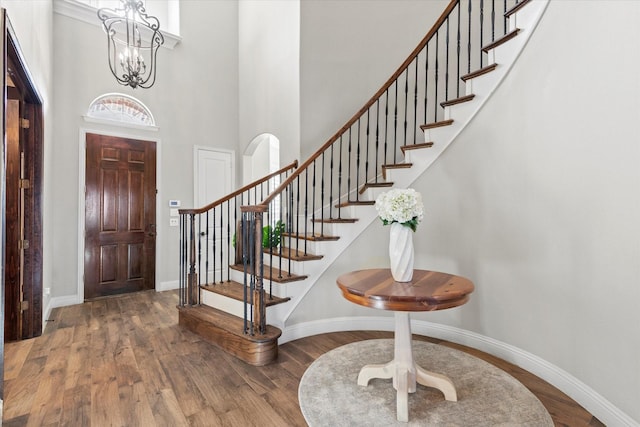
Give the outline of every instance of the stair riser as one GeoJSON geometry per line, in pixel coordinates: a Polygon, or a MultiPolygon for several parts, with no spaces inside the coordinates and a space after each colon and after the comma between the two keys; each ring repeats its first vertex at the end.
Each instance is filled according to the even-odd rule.
{"type": "Polygon", "coordinates": [[[285,270],[297,275],[303,275],[308,274],[310,265],[315,262],[317,262],[320,260],[296,261],[291,260],[291,263],[287,258],[282,258],[282,262],[280,264],[280,258],[276,256],[271,257],[270,255],[265,254],[263,261],[266,269],[273,262],[273,266],[279,269],[285,270]]]}
{"type": "MultiPolygon", "coordinates": [[[[367,189],[363,195],[364,200],[376,200],[379,195],[385,192],[390,190],[392,187],[388,187],[384,188],[371,188],[367,189]]],[[[392,182],[392,180],[387,177],[385,180],[387,182],[392,182]]]]}
{"type": "MultiPolygon", "coordinates": [[[[315,254],[322,254],[326,253],[326,251],[331,249],[331,245],[334,241],[316,241],[301,239],[293,239],[292,238],[290,242],[289,239],[285,239],[283,243],[285,247],[289,246],[295,249],[302,251],[306,250],[307,252],[315,254]]],[[[330,233],[326,233],[327,235],[330,233]]]]}
{"type": "Polygon", "coordinates": [[[215,308],[238,317],[243,317],[243,302],[218,294],[212,292],[204,291],[201,297],[201,303],[215,308]]]}
{"type": "MultiPolygon", "coordinates": [[[[287,290],[291,286],[295,287],[304,282],[304,280],[299,280],[288,283],[286,282],[283,283],[274,281],[272,282],[265,278],[263,285],[267,293],[269,292],[269,287],[271,283],[272,283],[272,295],[283,298],[287,297],[291,297],[291,293],[287,290]]],[[[242,271],[232,270],[231,273],[231,280],[235,281],[239,283],[244,283],[244,275],[242,271]]],[[[269,266],[265,265],[265,272],[268,267],[269,266]]],[[[311,270],[312,274],[316,270],[311,270]]]]}
{"type": "MultiPolygon", "coordinates": [[[[340,208],[340,216],[344,218],[359,218],[362,216],[362,212],[371,209],[375,209],[373,205],[352,205],[340,208]]],[[[334,212],[333,214],[335,218],[338,214],[338,209],[334,207],[334,212]]],[[[361,195],[359,200],[371,200],[361,195]]],[[[388,191],[390,188],[385,189],[388,191]]]]}

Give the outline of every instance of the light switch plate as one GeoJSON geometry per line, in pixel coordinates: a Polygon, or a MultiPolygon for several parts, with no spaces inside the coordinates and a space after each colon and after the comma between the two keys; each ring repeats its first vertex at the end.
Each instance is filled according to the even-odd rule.
{"type": "Polygon", "coordinates": [[[172,227],[177,227],[179,224],[179,219],[177,218],[170,218],[169,226],[170,225],[172,227]]]}

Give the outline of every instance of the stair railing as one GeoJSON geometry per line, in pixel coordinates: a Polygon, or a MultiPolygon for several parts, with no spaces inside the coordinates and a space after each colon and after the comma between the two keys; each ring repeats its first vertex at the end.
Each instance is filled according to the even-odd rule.
{"type": "Polygon", "coordinates": [[[250,258],[241,254],[242,238],[237,231],[241,218],[240,207],[244,205],[261,205],[267,195],[292,173],[299,162],[294,162],[219,199],[201,208],[179,210],[180,247],[179,254],[179,306],[200,305],[200,287],[204,285],[214,285],[230,280],[231,265],[246,263],[250,258]]]}
{"type": "MultiPolygon", "coordinates": [[[[383,174],[384,168],[409,166],[401,161],[404,147],[425,143],[419,140],[418,133],[420,125],[443,122],[444,113],[443,106],[467,99],[464,85],[465,75],[482,69],[488,65],[483,47],[508,34],[507,15],[530,0],[452,0],[431,29],[398,69],[355,115],[258,205],[242,207],[248,222],[266,217],[268,221],[280,220],[286,230],[278,248],[268,251],[269,263],[263,269],[247,270],[245,274],[256,274],[256,278],[245,278],[246,283],[252,281],[261,285],[265,277],[284,279],[291,275],[291,253],[307,255],[307,241],[336,238],[325,233],[325,224],[351,221],[343,216],[343,209],[348,206],[374,203],[363,195],[368,188],[388,186],[383,174]]],[[[243,228],[245,234],[251,229],[255,236],[243,235],[243,240],[254,243],[262,238],[260,228],[254,225],[243,228]]],[[[263,330],[265,325],[257,323],[256,330],[263,330]]]]}

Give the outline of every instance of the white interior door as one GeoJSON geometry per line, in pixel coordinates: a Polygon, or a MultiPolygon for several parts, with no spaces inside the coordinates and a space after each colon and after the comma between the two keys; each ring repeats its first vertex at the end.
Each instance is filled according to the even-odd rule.
{"type": "MultiPolygon", "coordinates": [[[[198,209],[218,200],[231,193],[235,188],[234,175],[235,153],[231,151],[219,150],[206,147],[195,147],[194,163],[195,167],[194,186],[195,205],[198,209]]],[[[233,210],[235,206],[232,199],[229,209],[225,204],[209,213],[202,227],[207,229],[206,237],[207,241],[207,246],[204,254],[210,258],[208,272],[208,282],[214,277],[216,282],[227,278],[226,274],[229,261],[229,242],[234,231],[234,224],[229,224],[229,220],[233,221],[233,210]]]]}

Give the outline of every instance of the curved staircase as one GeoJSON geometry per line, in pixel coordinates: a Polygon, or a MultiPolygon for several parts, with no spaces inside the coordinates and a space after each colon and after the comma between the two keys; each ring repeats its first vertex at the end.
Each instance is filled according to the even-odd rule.
{"type": "Polygon", "coordinates": [[[496,25],[497,9],[503,2],[453,0],[434,26],[398,70],[358,113],[302,165],[292,164],[201,209],[181,210],[180,324],[251,364],[264,365],[277,358],[277,341],[288,318],[321,275],[377,217],[373,204],[378,194],[392,187],[405,188],[411,185],[439,156],[473,118],[507,74],[533,32],[549,0],[504,1],[503,25],[496,25]],[[276,221],[283,221],[285,232],[274,233],[276,221]],[[424,133],[423,141],[417,137],[418,128],[424,133]],[[274,240],[278,243],[272,247],[264,242],[274,240]],[[467,38],[462,30],[470,30],[467,38]]]}

